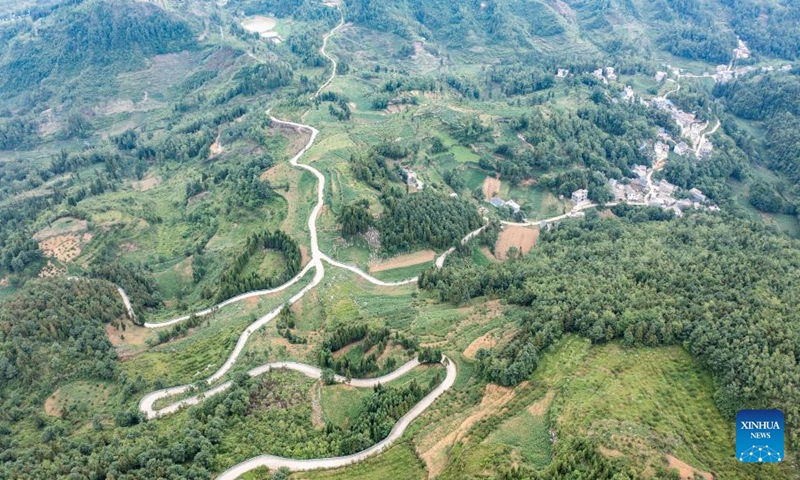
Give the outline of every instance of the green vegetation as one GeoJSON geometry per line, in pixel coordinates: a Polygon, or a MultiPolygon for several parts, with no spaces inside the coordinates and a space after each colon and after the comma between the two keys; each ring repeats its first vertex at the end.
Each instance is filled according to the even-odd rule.
{"type": "Polygon", "coordinates": [[[784,386],[792,384],[799,373],[791,361],[794,350],[791,324],[777,319],[790,318],[797,281],[788,276],[797,270],[798,250],[794,242],[751,224],[701,215],[686,219],[651,223],[639,218],[604,220],[591,219],[563,224],[540,238],[540,247],[519,261],[482,267],[480,275],[470,265],[425,272],[420,278],[420,287],[436,288],[443,299],[461,302],[480,295],[500,296],[532,309],[518,321],[523,333],[501,348],[479,352],[479,372],[486,378],[507,386],[523,381],[536,369],[542,350],[569,331],[580,332],[599,344],[623,337],[626,346],[683,344],[720,378],[714,401],[727,417],[744,408],[778,405],[785,411],[790,425],[797,423],[794,393],[784,386]],[[764,363],[768,364],[773,378],[784,378],[773,384],[756,375],[764,363]],[[758,299],[763,292],[775,300],[768,305],[758,299]],[[752,329],[771,333],[764,335],[747,334],[752,329]],[[756,357],[747,352],[762,352],[756,357]]]}
{"type": "MultiPolygon", "coordinates": [[[[458,365],[457,381],[385,452],[349,468],[290,475],[294,478],[609,478],[676,478],[675,466],[720,478],[794,478],[798,420],[797,322],[798,245],[778,231],[800,234],[798,67],[782,68],[800,53],[800,11],[796,3],[761,0],[621,0],[549,2],[542,0],[345,0],[338,8],[316,0],[236,0],[213,2],[102,0],[0,0],[0,407],[0,478],[210,478],[239,461],[264,453],[300,458],[348,454],[372,445],[443,378],[442,354],[458,365]],[[593,202],[611,202],[610,178],[629,186],[635,164],[660,166],[653,183],[664,178],[678,186],[677,199],[698,187],[722,213],[687,209],[679,220],[668,210],[620,205],[545,228],[531,253],[504,261],[484,254],[510,239],[498,220],[539,220],[569,213],[571,192],[586,187],[593,202]],[[317,139],[301,159],[327,177],[317,227],[322,252],[363,269],[403,252],[429,261],[375,273],[388,282],[421,275],[419,286],[381,287],[329,264],[320,284],[292,305],[285,303],[311,280],[314,270],[286,291],[231,304],[201,317],[190,314],[245,291],[277,287],[298,273],[311,254],[308,218],[316,201],[317,177],[287,164],[308,142],[308,132],[271,122],[265,112],[319,129],[317,139]],[[787,414],[788,462],[754,471],[732,462],[732,416],[738,408],[777,408],[787,414]],[[279,317],[253,333],[227,379],[233,388],[173,415],[148,422],[137,408],[142,396],[159,388],[201,381],[221,366],[248,325],[278,307],[279,317]],[[695,115],[714,149],[700,159],[671,152],[681,140],[696,146],[669,113],[640,101],[666,95],[677,108],[695,115]],[[333,374],[375,378],[416,356],[426,365],[376,390],[331,384],[333,374]],[[324,367],[323,382],[277,370],[253,379],[243,372],[282,359],[324,367]],[[274,17],[276,38],[265,38],[242,27],[255,16],[274,17]],[[343,16],[346,25],[328,38],[326,52],[338,61],[334,80],[314,96],[332,72],[322,41],[343,16]],[[520,213],[486,204],[492,194],[521,204],[520,213]],[[737,70],[729,82],[711,80],[718,63],[737,70]],[[141,326],[183,315],[189,319],[159,330],[141,326]],[[428,259],[455,246],[442,271],[428,259]],[[487,231],[463,246],[458,240],[489,221],[487,231]],[[117,286],[129,295],[136,316],[128,319],[117,286]],[[657,140],[670,148],[666,160],[654,154],[657,140]]],[[[285,478],[291,474],[260,469],[245,478],[285,478]]],[[[207,388],[202,384],[179,396],[158,401],[157,409],[207,388]]]]}

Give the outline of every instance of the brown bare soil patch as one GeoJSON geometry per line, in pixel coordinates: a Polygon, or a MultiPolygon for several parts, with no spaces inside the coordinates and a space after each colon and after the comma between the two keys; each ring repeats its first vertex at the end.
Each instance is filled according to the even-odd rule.
{"type": "Polygon", "coordinates": [[[39,273],[38,276],[42,278],[46,278],[55,277],[66,273],[66,269],[61,269],[54,264],[51,260],[48,260],[46,264],[39,273]]]}
{"type": "Polygon", "coordinates": [[[490,177],[486,177],[483,183],[482,188],[485,200],[489,201],[494,196],[499,193],[501,186],[501,181],[498,179],[490,177]]]}
{"type": "Polygon", "coordinates": [[[359,342],[355,342],[350,344],[349,344],[338,350],[332,353],[333,358],[337,359],[347,355],[347,353],[358,345],[359,345],[359,342]]]}
{"type": "Polygon", "coordinates": [[[37,242],[54,236],[81,232],[88,229],[88,224],[86,220],[82,220],[72,217],[63,217],[54,222],[53,226],[45,228],[34,234],[32,238],[37,242]]]}
{"type": "Polygon", "coordinates": [[[541,416],[545,414],[551,403],[554,397],[554,391],[549,389],[544,398],[530,405],[527,409],[529,413],[535,416],[541,416]]]}
{"type": "Polygon", "coordinates": [[[60,398],[60,389],[57,389],[52,395],[45,400],[44,405],[44,409],[46,414],[50,416],[60,416],[59,402],[60,398]]]}
{"type": "Polygon", "coordinates": [[[191,205],[209,196],[211,192],[205,191],[188,198],[187,201],[187,205],[191,205]]]}
{"type": "Polygon", "coordinates": [[[132,242],[127,242],[120,245],[120,249],[124,252],[129,253],[127,252],[132,252],[137,251],[141,249],[136,243],[132,242]]]}
{"type": "Polygon", "coordinates": [[[426,262],[433,261],[436,257],[434,250],[424,250],[413,253],[401,255],[386,260],[374,261],[369,263],[369,272],[378,272],[388,270],[416,265],[426,262]]]}
{"type": "Polygon", "coordinates": [[[152,189],[161,184],[162,180],[161,176],[154,175],[152,176],[148,174],[144,179],[137,181],[132,182],[131,187],[138,191],[147,191],[152,189]]]}
{"type": "Polygon", "coordinates": [[[218,133],[214,143],[211,144],[210,148],[210,152],[212,156],[215,156],[221,153],[222,153],[223,149],[220,142],[220,134],[218,133]]]}
{"type": "Polygon", "coordinates": [[[610,209],[606,209],[599,212],[599,217],[602,219],[612,218],[616,218],[617,217],[610,209]]]}
{"type": "Polygon", "coordinates": [[[410,105],[400,103],[402,104],[390,104],[386,107],[385,111],[390,114],[394,114],[401,113],[407,110],[410,106],[410,105]]]}
{"type": "Polygon", "coordinates": [[[535,245],[539,236],[539,230],[537,226],[533,228],[516,226],[507,226],[500,234],[495,248],[496,256],[500,259],[506,259],[509,248],[514,247],[523,253],[528,253],[535,245]]]}
{"type": "Polygon", "coordinates": [[[8,276],[6,276],[1,279],[0,280],[0,288],[7,287],[10,283],[10,277],[8,276]]]}
{"type": "Polygon", "coordinates": [[[539,181],[533,178],[528,178],[519,183],[520,188],[521,187],[529,187],[536,184],[539,181]]]}
{"type": "Polygon", "coordinates": [[[248,18],[241,22],[243,28],[251,32],[255,32],[264,35],[273,30],[277,24],[277,22],[274,18],[257,15],[252,17],[248,18]]]}
{"type": "Polygon", "coordinates": [[[286,152],[290,158],[295,156],[308,142],[311,134],[305,130],[300,130],[288,125],[276,124],[275,130],[285,137],[289,142],[286,148],[286,152]]]}
{"type": "Polygon", "coordinates": [[[133,324],[129,319],[125,318],[116,325],[106,324],[105,329],[106,334],[110,342],[117,350],[118,357],[122,360],[129,359],[146,348],[147,344],[147,340],[153,336],[153,332],[146,328],[133,324]]]}
{"type": "Polygon", "coordinates": [[[703,477],[708,480],[713,480],[714,477],[710,473],[699,470],[692,467],[686,463],[670,455],[665,455],[668,462],[668,469],[678,469],[681,480],[689,480],[694,479],[695,473],[703,477]]]}
{"type": "Polygon", "coordinates": [[[39,247],[46,256],[55,258],[62,262],[71,262],[81,254],[82,237],[74,234],[68,234],[66,235],[58,235],[39,242],[39,247]]]}
{"type": "MultiPolygon", "coordinates": [[[[487,384],[484,395],[479,406],[470,409],[468,416],[449,433],[441,432],[442,428],[437,428],[422,439],[417,449],[420,458],[425,462],[428,472],[428,478],[436,478],[446,466],[447,449],[458,441],[463,441],[465,435],[472,426],[479,421],[501,410],[514,397],[514,390],[492,384],[487,384]],[[431,439],[435,442],[430,446],[431,439]],[[437,442],[435,438],[440,438],[437,442]]],[[[454,425],[450,424],[445,427],[454,425]]]]}
{"type": "Polygon", "coordinates": [[[495,262],[497,261],[496,257],[492,254],[488,247],[484,246],[483,245],[480,249],[481,253],[488,259],[491,261],[495,262]]]}
{"type": "Polygon", "coordinates": [[[484,335],[474,340],[464,351],[464,356],[471,359],[474,359],[477,351],[483,348],[485,349],[492,348],[497,344],[498,338],[497,331],[496,329],[488,332],[484,335]]]}

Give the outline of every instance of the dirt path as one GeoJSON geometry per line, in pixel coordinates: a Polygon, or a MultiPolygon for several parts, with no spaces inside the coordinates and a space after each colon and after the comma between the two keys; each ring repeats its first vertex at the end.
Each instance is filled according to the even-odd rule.
{"type": "Polygon", "coordinates": [[[369,267],[369,271],[373,273],[393,269],[417,265],[425,262],[432,261],[437,257],[433,250],[424,250],[409,254],[401,255],[385,260],[370,262],[369,267]]]}

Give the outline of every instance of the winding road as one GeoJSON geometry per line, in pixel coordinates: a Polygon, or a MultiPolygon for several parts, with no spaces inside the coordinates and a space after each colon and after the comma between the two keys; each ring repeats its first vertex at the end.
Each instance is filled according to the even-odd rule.
{"type": "MultiPolygon", "coordinates": [[[[299,282],[314,268],[315,272],[312,280],[288,300],[289,305],[293,304],[321,282],[325,274],[323,262],[351,271],[373,284],[385,287],[398,286],[416,282],[417,277],[397,282],[384,282],[355,267],[337,261],[322,253],[319,247],[316,221],[324,203],[324,187],[326,180],[322,173],[310,165],[299,163],[300,158],[313,146],[319,131],[312,126],[278,119],[270,115],[273,123],[311,132],[311,136],[306,144],[290,161],[291,165],[309,171],[317,178],[317,202],[309,215],[308,226],[310,235],[311,259],[304,269],[288,282],[274,289],[248,292],[231,298],[211,307],[194,313],[193,316],[204,316],[231,304],[250,298],[281,292],[299,282]]],[[[361,461],[370,456],[380,453],[402,436],[406,428],[434,402],[439,396],[452,387],[457,375],[456,364],[444,356],[442,360],[447,372],[444,381],[400,418],[386,438],[366,450],[351,455],[340,457],[297,460],[268,455],[257,456],[234,466],[217,477],[223,479],[234,479],[251,470],[263,466],[273,469],[284,467],[294,471],[340,467],[361,461]]],[[[236,345],[222,366],[206,380],[198,383],[176,386],[155,391],[144,396],[138,406],[148,419],[153,419],[176,412],[185,407],[198,404],[207,398],[225,391],[232,385],[231,381],[224,382],[198,394],[172,403],[160,409],[155,409],[154,405],[157,401],[183,394],[195,388],[212,385],[224,377],[235,364],[251,335],[278,316],[283,307],[282,304],[250,324],[238,338],[236,345]]],[[[321,378],[322,372],[319,368],[296,362],[285,361],[270,363],[253,368],[247,372],[252,378],[274,369],[287,369],[297,371],[311,378],[321,378]]],[[[419,361],[415,358],[388,375],[372,379],[352,379],[349,384],[356,387],[370,387],[397,379],[419,365],[419,361]]],[[[339,24],[324,36],[320,53],[332,62],[332,72],[330,78],[319,88],[312,98],[316,98],[324,88],[328,87],[336,77],[337,61],[325,51],[329,37],[344,25],[343,13],[339,24]]],[[[192,315],[186,315],[162,322],[145,323],[144,327],[153,329],[166,327],[187,320],[192,315]]],[[[124,290],[118,288],[121,297],[129,316],[135,319],[135,313],[124,290]]],[[[436,265],[441,267],[446,257],[455,249],[450,249],[437,259],[436,265]]],[[[481,232],[484,226],[462,238],[462,244],[481,232]]],[[[337,374],[333,380],[342,383],[347,380],[337,374]]]]}

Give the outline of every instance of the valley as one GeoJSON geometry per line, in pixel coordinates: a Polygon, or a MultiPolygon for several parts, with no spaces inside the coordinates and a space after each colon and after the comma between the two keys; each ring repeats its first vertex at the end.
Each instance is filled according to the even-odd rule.
{"type": "Polygon", "coordinates": [[[0,3],[0,420],[0,478],[313,478],[506,479],[795,478],[799,374],[793,305],[800,289],[796,175],[798,43],[795,5],[756,0],[677,2],[417,2],[231,0],[224,2],[65,0],[34,5],[0,3]],[[754,467],[735,460],[735,413],[743,408],[779,408],[787,417],[785,461],[754,467]]]}

